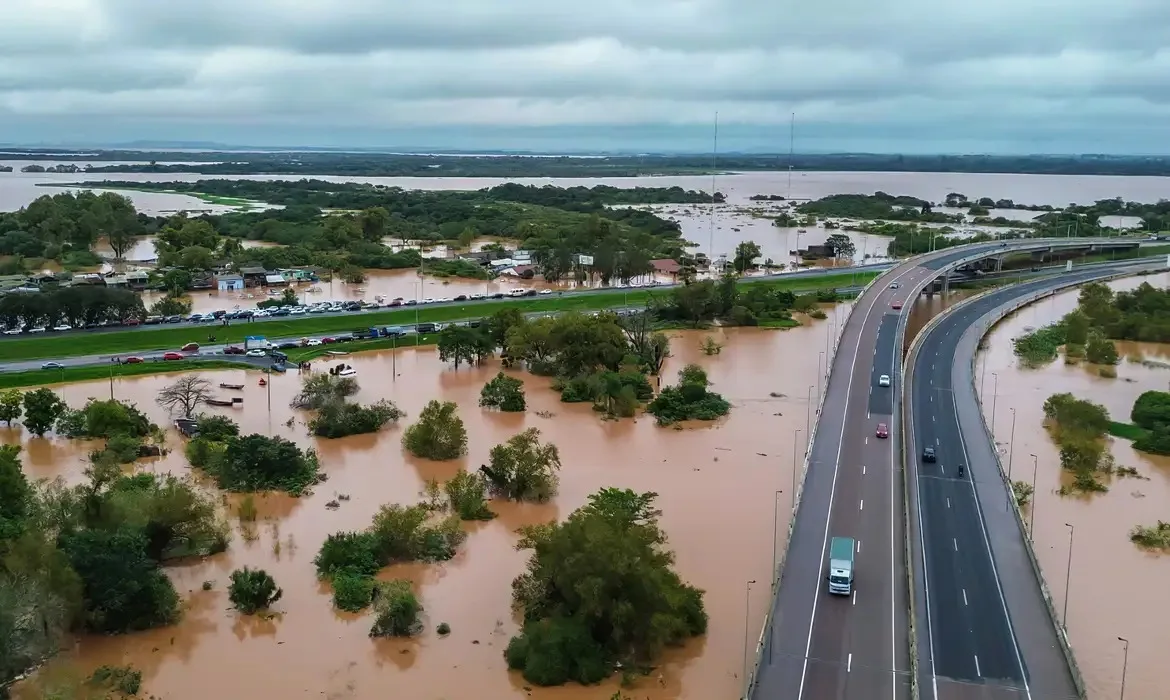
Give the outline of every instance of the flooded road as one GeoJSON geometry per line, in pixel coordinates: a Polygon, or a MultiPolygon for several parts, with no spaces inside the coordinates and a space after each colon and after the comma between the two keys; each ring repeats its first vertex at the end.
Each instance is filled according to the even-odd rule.
{"type": "MultiPolygon", "coordinates": [[[[1110,448],[1118,465],[1136,468],[1145,479],[1108,478],[1109,493],[1062,498],[1056,491],[1068,480],[1060,470],[1058,448],[1042,427],[1044,401],[1052,394],[1065,392],[1103,404],[1114,420],[1128,422],[1133,402],[1144,390],[1168,390],[1170,370],[1139,362],[1139,358],[1170,364],[1170,345],[1117,343],[1122,360],[1115,379],[1100,378],[1093,367],[1065,365],[1062,358],[1040,369],[1020,368],[1012,351],[1011,339],[1056,320],[1076,307],[1076,289],[1021,310],[994,330],[977,366],[976,383],[982,383],[983,407],[989,421],[995,410],[995,433],[1006,468],[1010,463],[1013,480],[1037,481],[1034,499],[1035,549],[1059,614],[1065,603],[1065,576],[1069,577],[1068,624],[1069,635],[1091,698],[1116,698],[1120,690],[1124,647],[1118,636],[1130,640],[1126,700],[1159,700],[1166,697],[1165,650],[1170,648],[1170,612],[1161,598],[1170,587],[1170,557],[1143,552],[1127,539],[1131,528],[1170,519],[1170,458],[1135,452],[1128,441],[1112,438],[1110,448]],[[1015,414],[1014,456],[1011,460],[1013,410],[1015,414]],[[1070,527],[1074,526],[1070,569],[1070,527]]],[[[1114,290],[1131,289],[1145,281],[1162,288],[1170,284],[1168,273],[1122,280],[1109,284],[1114,290]]]]}
{"type": "MultiPolygon", "coordinates": [[[[285,426],[299,381],[295,373],[276,378],[268,388],[258,386],[259,375],[228,371],[206,373],[213,382],[246,382],[243,408],[220,410],[241,422],[244,431],[277,434],[318,449],[328,481],[302,500],[279,496],[256,499],[261,518],[245,534],[233,517],[234,539],[227,552],[197,563],[167,569],[188,606],[183,622],[171,628],[117,637],[86,637],[53,664],[75,663],[85,672],[103,663],[132,663],[144,672],[144,691],[173,700],[257,697],[385,698],[389,686],[402,698],[533,698],[555,700],[607,699],[617,688],[616,681],[590,688],[525,689],[523,680],[508,673],[501,653],[517,627],[510,613],[511,579],[521,572],[527,555],[514,550],[516,527],[564,517],[600,486],[658,491],[663,523],[682,578],[707,591],[709,635],[667,655],[660,670],[627,692],[636,698],[707,700],[736,697],[742,681],[744,639],[754,642],[769,601],[767,586],[756,586],[745,602],[745,581],[768,580],[775,512],[783,529],[789,516],[794,444],[808,417],[809,377],[816,377],[819,356],[808,347],[823,347],[831,322],[815,322],[787,331],[736,329],[709,333],[725,344],[721,354],[707,357],[698,349],[707,332],[676,332],[663,380],[672,383],[679,368],[692,361],[702,365],[735,408],[726,420],[689,430],[659,428],[650,417],[604,422],[588,405],[560,403],[546,380],[522,373],[530,407],[524,415],[489,413],[476,407],[480,387],[499,370],[496,364],[456,371],[441,364],[433,347],[348,356],[363,388],[357,400],[393,399],[413,419],[430,398],[457,401],[469,432],[470,456],[454,462],[435,463],[405,456],[399,444],[404,424],[375,434],[328,441],[307,437],[302,412],[293,428],[285,426]],[[563,463],[559,496],[544,506],[491,505],[501,516],[490,522],[465,525],[470,535],[454,560],[442,564],[398,566],[383,571],[382,577],[408,577],[417,584],[427,629],[414,640],[370,640],[370,616],[334,612],[328,588],[316,581],[312,560],[326,535],[339,530],[365,528],[381,504],[416,502],[426,479],[449,479],[460,466],[472,469],[485,462],[490,448],[529,426],[559,446],[563,463]],[[265,568],[285,591],[272,620],[242,617],[230,609],[225,590],[231,570],[246,565],[265,568]],[[341,493],[352,496],[335,511],[324,506],[341,493]],[[433,631],[440,622],[449,622],[453,633],[442,639],[433,631]],[[203,581],[215,581],[212,590],[202,591],[203,581]],[[751,621],[745,630],[745,604],[751,621]]],[[[26,470],[33,476],[80,480],[88,445],[59,439],[30,439],[10,430],[2,438],[24,441],[26,470]]],[[[134,401],[158,423],[166,420],[152,398],[173,376],[115,380],[115,396],[134,401]]],[[[171,431],[171,454],[139,468],[187,473],[180,438],[171,431]]],[[[59,388],[72,405],[110,394],[106,381],[59,388]]]]}

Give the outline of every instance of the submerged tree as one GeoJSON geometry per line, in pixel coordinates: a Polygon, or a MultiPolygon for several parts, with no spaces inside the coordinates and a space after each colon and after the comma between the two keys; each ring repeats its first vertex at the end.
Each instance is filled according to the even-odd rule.
{"type": "Polygon", "coordinates": [[[457,405],[453,402],[441,402],[432,399],[420,413],[418,421],[406,429],[403,438],[403,446],[415,456],[435,460],[454,460],[467,452],[467,434],[463,422],[457,412],[457,405]]]}
{"type": "Polygon", "coordinates": [[[490,453],[490,465],[480,466],[480,472],[486,477],[491,493],[512,500],[543,502],[555,494],[558,481],[557,472],[561,466],[558,447],[551,443],[540,444],[540,431],[536,428],[531,428],[511,438],[507,443],[494,446],[490,453]]]}
{"type": "Polygon", "coordinates": [[[246,567],[232,571],[229,589],[229,599],[238,610],[245,614],[252,614],[260,610],[268,608],[282,597],[282,590],[276,584],[272,576],[262,569],[252,569],[246,567]]]}
{"type": "Polygon", "coordinates": [[[208,399],[212,398],[211,382],[196,375],[186,375],[161,390],[156,398],[156,402],[170,413],[179,415],[186,418],[192,417],[200,406],[206,404],[208,399]]]}

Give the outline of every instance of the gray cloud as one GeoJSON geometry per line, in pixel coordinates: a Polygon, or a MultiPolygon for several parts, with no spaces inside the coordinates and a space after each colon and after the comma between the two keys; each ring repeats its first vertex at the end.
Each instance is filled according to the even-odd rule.
{"type": "Polygon", "coordinates": [[[979,3],[942,3],[924,0],[828,0],[800,3],[765,0],[429,0],[425,2],[398,0],[200,0],[194,3],[147,0],[8,0],[0,5],[0,136],[55,140],[54,130],[101,139],[138,129],[182,139],[193,123],[229,142],[251,127],[269,125],[275,135],[349,133],[354,137],[446,126],[555,128],[662,124],[688,128],[709,125],[716,110],[728,128],[779,130],[796,111],[803,133],[829,135],[847,128],[893,139],[885,150],[908,150],[904,134],[916,133],[959,143],[1016,141],[1022,150],[1057,133],[1070,148],[1090,150],[1113,130],[1170,122],[1170,17],[1166,0],[985,0],[979,3]]]}

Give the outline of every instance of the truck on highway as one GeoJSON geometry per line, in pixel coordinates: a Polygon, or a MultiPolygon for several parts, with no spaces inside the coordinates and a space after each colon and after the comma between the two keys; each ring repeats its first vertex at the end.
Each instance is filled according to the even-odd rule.
{"type": "Polygon", "coordinates": [[[830,546],[828,585],[829,593],[843,595],[851,595],[854,576],[854,565],[855,539],[847,537],[833,537],[830,546]]]}

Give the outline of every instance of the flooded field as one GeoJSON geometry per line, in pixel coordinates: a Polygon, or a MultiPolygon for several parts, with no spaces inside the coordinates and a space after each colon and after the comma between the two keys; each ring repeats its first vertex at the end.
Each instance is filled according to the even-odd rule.
{"type": "MultiPolygon", "coordinates": [[[[530,689],[507,670],[501,653],[517,626],[509,610],[511,579],[521,571],[527,556],[513,549],[518,526],[564,517],[596,489],[610,485],[658,492],[663,524],[683,578],[706,590],[709,635],[669,654],[658,672],[628,692],[637,698],[705,700],[735,697],[741,686],[745,638],[755,639],[769,601],[767,585],[756,586],[745,601],[745,581],[768,581],[775,513],[787,525],[795,434],[806,426],[810,377],[815,378],[819,357],[807,348],[824,346],[831,322],[814,323],[787,331],[734,329],[714,334],[725,346],[721,354],[707,357],[698,349],[705,332],[676,332],[664,378],[671,383],[682,364],[698,362],[735,408],[725,421],[683,430],[659,428],[650,418],[605,422],[587,406],[561,403],[546,381],[523,373],[530,408],[524,415],[489,413],[476,406],[480,387],[499,370],[495,364],[456,371],[440,363],[433,348],[378,352],[345,358],[358,372],[361,402],[387,397],[409,413],[405,423],[375,434],[330,441],[307,437],[303,415],[287,408],[300,383],[294,372],[260,388],[257,375],[234,371],[207,373],[212,382],[246,382],[243,408],[222,410],[242,424],[244,431],[281,435],[318,450],[328,481],[302,500],[274,496],[257,500],[261,518],[247,540],[233,518],[234,540],[226,553],[168,571],[186,602],[185,619],[174,627],[119,637],[84,637],[53,665],[75,664],[83,673],[102,663],[132,663],[143,671],[145,690],[170,700],[255,697],[384,698],[389,687],[401,698],[537,698],[563,700],[608,699],[617,686],[530,689]],[[469,537],[454,560],[441,564],[391,567],[382,577],[408,577],[417,584],[427,630],[408,641],[368,639],[369,616],[334,612],[328,587],[316,581],[312,560],[324,538],[332,532],[365,527],[383,503],[415,503],[426,480],[450,478],[459,467],[477,468],[491,447],[530,426],[560,447],[563,464],[559,496],[547,506],[493,505],[501,517],[486,523],[466,525],[469,537]],[[401,430],[431,398],[457,401],[469,432],[470,454],[463,460],[439,463],[405,457],[400,446],[401,430]],[[231,610],[226,595],[228,574],[243,565],[266,568],[285,592],[274,619],[245,618],[231,610]],[[334,512],[324,505],[341,493],[353,497],[334,512]],[[449,622],[453,633],[442,639],[433,632],[439,622],[449,622]],[[751,621],[745,630],[745,604],[751,621]]],[[[24,442],[26,470],[33,476],[80,480],[88,444],[54,438],[29,439],[18,431],[0,431],[3,440],[24,442]]],[[[160,423],[167,419],[152,399],[173,376],[115,380],[114,395],[136,403],[160,423]]],[[[110,395],[108,382],[60,387],[71,405],[110,395]]],[[[169,455],[138,468],[186,473],[179,436],[172,434],[169,455]]]]}
{"type": "MultiPolygon", "coordinates": [[[[1145,390],[1168,390],[1170,370],[1140,363],[1138,358],[1170,363],[1170,345],[1117,343],[1122,360],[1115,379],[1100,378],[1092,367],[1064,365],[1063,358],[1041,369],[1021,369],[1012,351],[1011,338],[1054,321],[1075,308],[1077,296],[1075,289],[1026,308],[1006,320],[989,337],[988,350],[981,354],[976,381],[982,384],[983,408],[990,422],[994,408],[995,433],[1006,467],[1013,447],[1016,454],[1010,460],[1013,480],[1037,480],[1034,500],[1035,548],[1059,613],[1065,604],[1065,577],[1069,578],[1067,622],[1070,638],[1092,698],[1118,698],[1122,678],[1124,638],[1130,640],[1126,695],[1127,700],[1159,700],[1167,696],[1164,677],[1165,650],[1170,648],[1170,613],[1161,597],[1170,586],[1170,557],[1142,552],[1127,537],[1133,527],[1170,519],[1170,458],[1135,452],[1126,440],[1112,439],[1110,448],[1119,466],[1135,467],[1145,479],[1115,478],[1108,481],[1109,493],[1064,498],[1056,492],[1066,479],[1060,470],[1058,448],[1041,427],[1044,401],[1054,393],[1067,392],[1105,405],[1114,419],[1127,423],[1134,400],[1145,390]],[[1073,525],[1070,568],[1070,529],[1073,525]],[[1012,443],[1014,409],[1015,435],[1012,443]]],[[[1163,288],[1170,283],[1169,274],[1121,280],[1110,284],[1115,290],[1130,289],[1145,281],[1163,288]]]]}

